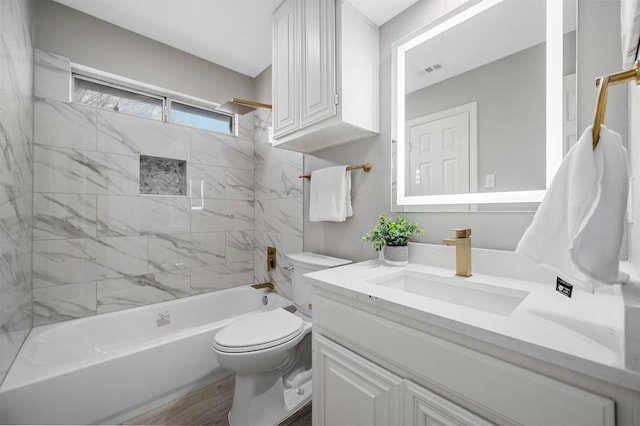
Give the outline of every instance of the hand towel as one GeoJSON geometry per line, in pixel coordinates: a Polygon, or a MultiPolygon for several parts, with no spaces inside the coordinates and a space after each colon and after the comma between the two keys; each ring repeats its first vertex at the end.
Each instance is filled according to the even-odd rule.
{"type": "Polygon", "coordinates": [[[317,170],[311,173],[310,190],[309,217],[310,222],[328,221],[343,222],[348,217],[353,215],[351,200],[351,172],[346,170],[347,165],[342,165],[317,170]]]}
{"type": "Polygon", "coordinates": [[[629,276],[619,271],[619,258],[624,229],[628,188],[628,166],[627,151],[622,145],[620,135],[602,126],[598,145],[594,151],[592,147],[592,127],[587,128],[579,140],[565,157],[532,222],[517,246],[516,252],[525,257],[554,271],[563,279],[589,292],[593,292],[595,286],[627,282],[629,276]]]}
{"type": "Polygon", "coordinates": [[[633,67],[636,60],[640,59],[638,55],[638,48],[640,44],[640,0],[625,0],[620,2],[621,30],[622,62],[622,67],[625,69],[633,67]]]}

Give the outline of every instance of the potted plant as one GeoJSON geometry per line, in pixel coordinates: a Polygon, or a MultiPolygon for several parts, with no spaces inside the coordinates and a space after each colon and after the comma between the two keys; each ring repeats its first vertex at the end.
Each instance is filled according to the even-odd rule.
{"type": "Polygon", "coordinates": [[[407,222],[406,218],[399,216],[394,219],[388,218],[383,214],[379,214],[379,221],[375,227],[362,238],[363,241],[368,241],[372,242],[372,248],[377,251],[383,250],[383,257],[386,263],[400,266],[408,264],[408,243],[411,237],[415,234],[421,235],[425,232],[415,224],[407,222]]]}

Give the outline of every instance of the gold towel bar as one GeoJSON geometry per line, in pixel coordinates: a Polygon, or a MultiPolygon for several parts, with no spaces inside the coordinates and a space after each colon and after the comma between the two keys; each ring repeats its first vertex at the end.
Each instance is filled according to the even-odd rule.
{"type": "Polygon", "coordinates": [[[600,132],[601,126],[604,122],[606,113],[608,86],[619,84],[635,80],[636,84],[640,84],[640,61],[636,61],[635,68],[620,72],[597,78],[596,81],[596,85],[598,88],[598,92],[594,116],[593,133],[593,149],[595,149],[599,141],[600,132]]]}
{"type": "MultiPolygon", "coordinates": [[[[369,163],[364,163],[366,164],[362,164],[353,166],[349,166],[345,169],[348,171],[362,169],[366,172],[370,172],[371,168],[372,170],[372,165],[369,163]]],[[[299,178],[302,178],[310,180],[311,178],[311,174],[306,174],[304,175],[300,175],[299,178]]]]}

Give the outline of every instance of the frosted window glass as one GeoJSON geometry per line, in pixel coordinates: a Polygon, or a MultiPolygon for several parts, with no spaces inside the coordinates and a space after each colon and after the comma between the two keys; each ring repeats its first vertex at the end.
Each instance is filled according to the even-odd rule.
{"type": "Polygon", "coordinates": [[[213,131],[228,134],[232,134],[232,119],[230,116],[203,109],[175,102],[171,102],[169,122],[213,131]]]}
{"type": "Polygon", "coordinates": [[[163,100],[160,98],[156,98],[136,93],[82,79],[76,78],[74,81],[74,98],[76,102],[120,112],[161,121],[162,117],[163,100]]]}

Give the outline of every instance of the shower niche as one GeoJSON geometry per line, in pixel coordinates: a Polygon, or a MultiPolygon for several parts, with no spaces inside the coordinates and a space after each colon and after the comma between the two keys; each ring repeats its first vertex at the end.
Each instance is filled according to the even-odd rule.
{"type": "Polygon", "coordinates": [[[140,194],[149,195],[157,195],[186,196],[186,184],[187,180],[186,176],[187,168],[186,161],[182,160],[150,156],[140,155],[140,194]]]}

